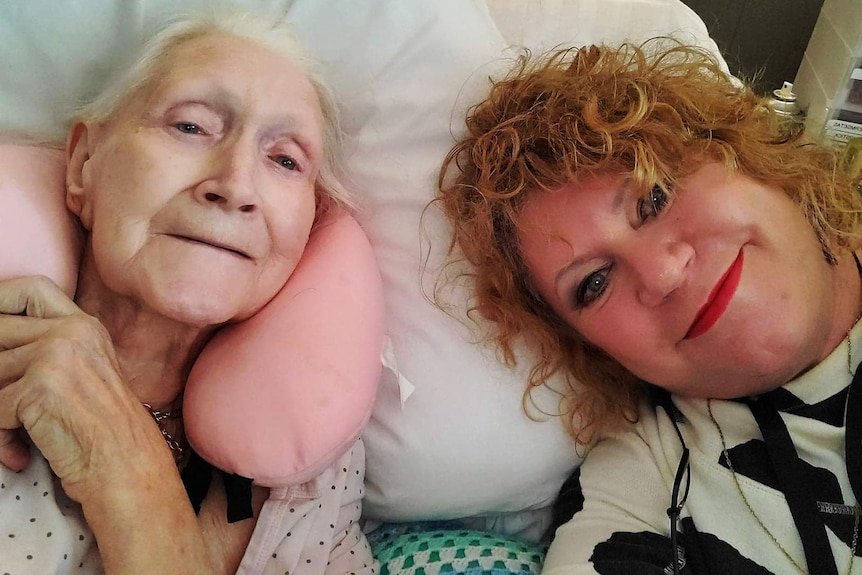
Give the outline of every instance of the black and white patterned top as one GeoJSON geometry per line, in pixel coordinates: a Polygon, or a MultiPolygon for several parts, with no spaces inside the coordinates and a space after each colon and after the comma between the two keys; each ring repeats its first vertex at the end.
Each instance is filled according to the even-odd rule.
{"type": "MultiPolygon", "coordinates": [[[[746,401],[706,401],[673,397],[679,432],[690,452],[690,488],[679,520],[678,559],[682,575],[748,575],[801,573],[828,573],[820,564],[808,565],[802,540],[781,485],[798,485],[799,477],[779,479],[757,421],[746,401]],[[708,404],[724,437],[736,480],[726,464],[720,432],[709,416],[708,404]],[[739,493],[742,489],[751,509],[739,493]]],[[[591,451],[564,496],[575,515],[557,530],[543,569],[546,575],[617,574],[673,574],[668,508],[683,447],[675,425],[665,409],[646,406],[633,430],[599,442],[591,451]]],[[[838,574],[862,572],[862,525],[851,572],[851,557],[856,519],[852,511],[858,503],[848,476],[845,453],[845,411],[852,377],[848,368],[848,343],[846,339],[827,359],[798,378],[771,394],[801,462],[799,466],[808,483],[807,492],[825,529],[825,551],[832,554],[838,574]]],[[[862,359],[862,328],[858,324],[851,333],[853,356],[849,363],[855,367],[862,359]]],[[[862,445],[847,445],[847,457],[862,456],[862,445]]]]}

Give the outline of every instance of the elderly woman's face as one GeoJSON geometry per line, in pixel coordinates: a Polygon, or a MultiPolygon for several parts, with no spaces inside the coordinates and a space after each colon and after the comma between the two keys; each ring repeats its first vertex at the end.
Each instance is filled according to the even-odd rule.
{"type": "Polygon", "coordinates": [[[830,349],[826,348],[834,320],[835,268],[827,264],[816,235],[798,207],[782,191],[764,186],[740,174],[729,175],[721,164],[708,164],[681,181],[672,200],[656,187],[646,201],[622,177],[608,176],[538,195],[528,201],[521,216],[519,235],[526,264],[544,298],[573,327],[639,377],[678,393],[696,397],[730,398],[749,395],[774,388],[822,358],[830,349]]]}
{"type": "Polygon", "coordinates": [[[158,313],[193,325],[213,325],[250,316],[275,294],[291,274],[305,246],[315,213],[315,184],[323,152],[322,119],[316,92],[302,71],[286,59],[249,41],[222,35],[193,40],[178,48],[152,87],[122,107],[105,126],[90,127],[85,136],[90,155],[83,167],[78,211],[91,236],[93,254],[101,280],[111,291],[135,298],[158,313]]]}

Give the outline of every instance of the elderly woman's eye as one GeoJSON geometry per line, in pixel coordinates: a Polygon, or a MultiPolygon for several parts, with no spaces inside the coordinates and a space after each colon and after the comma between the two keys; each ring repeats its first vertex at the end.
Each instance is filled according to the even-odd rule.
{"type": "Polygon", "coordinates": [[[605,267],[590,274],[577,286],[574,303],[576,308],[585,308],[589,306],[599,299],[607,289],[609,282],[610,267],[605,267]]]}
{"type": "Polygon", "coordinates": [[[183,133],[192,134],[202,134],[203,130],[197,124],[189,122],[180,122],[175,125],[176,129],[183,133]]]}
{"type": "Polygon", "coordinates": [[[273,157],[273,158],[276,163],[288,170],[293,171],[297,170],[298,166],[295,160],[288,156],[281,155],[273,157]]]}
{"type": "Polygon", "coordinates": [[[668,197],[666,191],[657,184],[652,188],[648,198],[639,198],[637,207],[638,215],[643,222],[650,218],[658,215],[666,206],[668,202],[668,197]]]}

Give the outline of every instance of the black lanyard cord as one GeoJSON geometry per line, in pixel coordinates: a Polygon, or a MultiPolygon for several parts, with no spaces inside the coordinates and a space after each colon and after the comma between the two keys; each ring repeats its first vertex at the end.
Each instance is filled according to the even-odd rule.
{"type": "Polygon", "coordinates": [[[679,439],[682,449],[680,460],[677,467],[671,494],[671,505],[666,511],[669,518],[672,560],[671,566],[673,575],[680,575],[684,563],[679,538],[678,522],[687,498],[691,482],[690,465],[690,452],[686,444],[679,426],[682,417],[671,399],[670,393],[663,389],[655,388],[652,391],[655,402],[664,409],[674,428],[679,439]],[[682,492],[683,480],[685,481],[685,488],[682,492]]]}
{"type": "Polygon", "coordinates": [[[680,575],[683,563],[678,538],[678,524],[681,512],[685,504],[690,485],[689,459],[690,455],[689,449],[683,444],[683,449],[682,453],[675,476],[671,497],[671,504],[667,511],[670,522],[670,529],[672,552],[672,563],[673,575],[680,575]],[[680,493],[683,480],[684,475],[686,484],[685,489],[681,497],[680,493]]]}
{"type": "MultiPolygon", "coordinates": [[[[777,409],[767,400],[749,400],[748,405],[757,422],[765,441],[781,489],[785,495],[802,542],[808,566],[816,566],[816,573],[832,574],[838,573],[826,532],[826,528],[812,494],[816,493],[814,483],[798,455],[788,431],[777,409]]],[[[862,371],[857,367],[848,391],[845,418],[845,461],[849,482],[857,502],[862,500],[862,371]]]]}
{"type": "Polygon", "coordinates": [[[776,477],[788,503],[794,522],[801,539],[809,571],[816,566],[816,572],[825,575],[838,575],[836,566],[824,523],[811,494],[816,493],[816,487],[797,454],[791,437],[778,411],[767,401],[754,399],[747,403],[762,433],[776,477]]]}

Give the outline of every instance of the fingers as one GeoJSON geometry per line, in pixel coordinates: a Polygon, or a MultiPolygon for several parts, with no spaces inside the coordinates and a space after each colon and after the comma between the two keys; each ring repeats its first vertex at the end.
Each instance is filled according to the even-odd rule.
{"type": "MultiPolygon", "coordinates": [[[[16,429],[23,426],[18,414],[20,399],[20,386],[15,386],[16,381],[10,382],[0,390],[0,434],[16,429]]],[[[0,441],[7,445],[13,442],[11,438],[0,435],[0,441]]]]}
{"type": "Polygon", "coordinates": [[[0,281],[0,314],[19,315],[25,315],[30,317],[49,318],[69,315],[79,311],[77,305],[55,284],[50,279],[40,276],[21,277],[0,281]]]}
{"type": "Polygon", "coordinates": [[[32,346],[22,346],[0,352],[0,390],[21,378],[24,374],[32,358],[33,354],[32,346]]]}
{"type": "Polygon", "coordinates": [[[38,339],[55,325],[49,320],[45,320],[22,316],[12,315],[0,315],[0,352],[20,347],[38,339]]]}
{"type": "Polygon", "coordinates": [[[14,397],[14,390],[5,391],[8,386],[18,380],[25,371],[30,356],[29,349],[22,348],[0,352],[0,464],[16,472],[23,470],[29,464],[30,458],[29,448],[23,439],[21,430],[17,429],[21,424],[17,416],[17,402],[14,397]]]}
{"type": "Polygon", "coordinates": [[[30,454],[29,449],[22,436],[20,430],[14,430],[0,429],[0,463],[10,469],[17,472],[23,470],[29,464],[30,458],[30,454]]]}

